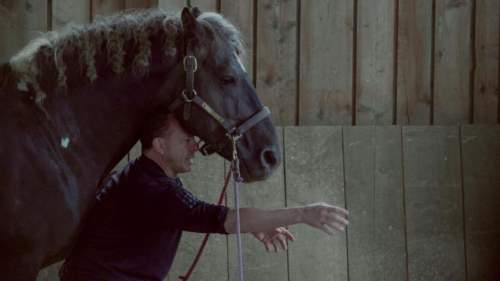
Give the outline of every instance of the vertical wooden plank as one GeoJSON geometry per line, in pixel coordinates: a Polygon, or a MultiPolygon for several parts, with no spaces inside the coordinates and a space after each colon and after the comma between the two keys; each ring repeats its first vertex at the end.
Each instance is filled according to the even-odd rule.
{"type": "Polygon", "coordinates": [[[158,0],[158,4],[159,8],[169,11],[178,11],[182,10],[183,7],[187,6],[187,0],[158,0]]]}
{"type": "Polygon", "coordinates": [[[394,64],[394,35],[395,27],[394,23],[395,11],[395,0],[383,0],[379,1],[375,4],[370,0],[358,0],[357,54],[356,89],[357,87],[356,100],[356,124],[366,125],[371,124],[381,125],[392,124],[393,120],[393,105],[394,101],[393,94],[394,64]]]}
{"type": "Polygon", "coordinates": [[[344,150],[346,195],[346,205],[350,212],[350,223],[348,231],[349,281],[385,280],[389,281],[406,280],[407,274],[406,270],[405,225],[402,180],[402,156],[401,127],[386,126],[371,127],[361,126],[344,127],[344,150]]]}
{"type": "MultiPolygon", "coordinates": [[[[243,246],[244,275],[246,280],[273,281],[288,281],[287,256],[287,252],[273,253],[274,252],[267,253],[264,245],[250,234],[244,235],[243,246]]],[[[240,202],[242,207],[254,207],[266,209],[273,209],[285,207],[285,194],[284,171],[283,164],[270,178],[264,181],[248,184],[241,185],[240,190],[240,202]]],[[[238,271],[236,241],[236,237],[232,234],[229,238],[229,280],[238,280],[238,271]]],[[[234,208],[234,193],[232,187],[227,194],[228,205],[234,208]]],[[[279,137],[282,144],[282,128],[276,128],[279,132],[279,137]]]]}
{"type": "Polygon", "coordinates": [[[92,2],[92,18],[94,19],[97,17],[110,15],[116,13],[125,9],[125,0],[91,0],[92,2]]]}
{"type": "Polygon", "coordinates": [[[406,208],[409,281],[424,280],[428,281],[437,280],[465,280],[465,271],[463,213],[460,166],[460,152],[457,127],[434,127],[403,127],[403,159],[406,208]]]}
{"type": "Polygon", "coordinates": [[[434,90],[434,124],[447,125],[469,123],[470,119],[470,107],[471,103],[470,96],[470,74],[471,66],[470,45],[471,18],[472,0],[464,0],[460,1],[452,0],[436,1],[435,51],[434,56],[435,65],[434,90]]]}
{"type": "Polygon", "coordinates": [[[254,1],[241,1],[225,0],[221,0],[221,13],[231,22],[238,28],[242,35],[244,42],[244,46],[246,51],[246,55],[243,59],[243,63],[252,80],[253,78],[254,69],[253,61],[254,53],[254,1]]]}
{"type": "Polygon", "coordinates": [[[125,8],[128,9],[139,9],[150,8],[154,8],[158,7],[159,1],[160,0],[125,0],[125,8]]]}
{"type": "Polygon", "coordinates": [[[91,0],[52,0],[52,29],[57,30],[62,28],[68,24],[85,24],[90,22],[91,15],[90,6],[91,0]]]}
{"type": "MultiPolygon", "coordinates": [[[[320,126],[316,127],[286,127],[284,132],[285,148],[285,167],[287,202],[287,206],[291,207],[321,201],[340,206],[344,206],[344,190],[342,148],[342,136],[341,127],[331,127],[320,126]]],[[[333,236],[329,236],[322,231],[303,225],[290,226],[297,239],[289,249],[289,281],[313,280],[318,281],[326,280],[347,281],[347,261],[346,238],[345,233],[337,233],[333,236]]]]}
{"type": "Polygon", "coordinates": [[[217,0],[191,0],[191,3],[192,7],[197,7],[203,12],[217,12],[217,0]]]}
{"type": "MultiPolygon", "coordinates": [[[[205,157],[198,153],[195,159],[192,171],[187,174],[181,175],[185,186],[189,190],[200,199],[210,203],[216,203],[223,186],[224,176],[224,163],[222,158],[217,155],[209,156],[205,157]]],[[[215,234],[210,236],[209,240],[202,256],[190,280],[227,280],[227,243],[226,236],[215,234]]],[[[185,274],[192,262],[198,250],[203,238],[204,234],[184,232],[182,238],[174,263],[170,271],[169,276],[170,280],[178,280],[178,276],[185,274]]]]}
{"type": "Polygon", "coordinates": [[[399,0],[398,25],[397,76],[397,124],[429,125],[431,122],[431,77],[432,49],[432,38],[433,6],[432,1],[424,0],[399,0]]]}
{"type": "Polygon", "coordinates": [[[296,68],[297,64],[297,0],[288,1],[278,0],[266,0],[257,2],[257,35],[256,64],[257,72],[256,84],[257,92],[263,103],[270,107],[272,112],[272,119],[274,124],[283,126],[296,124],[297,80],[296,68]]]}
{"type": "Polygon", "coordinates": [[[476,0],[475,31],[475,53],[474,94],[473,98],[474,106],[474,123],[496,123],[500,121],[499,116],[499,76],[499,63],[500,19],[500,1],[496,0],[476,0]]]}
{"type": "Polygon", "coordinates": [[[349,0],[331,1],[324,0],[322,1],[301,1],[300,30],[300,58],[299,103],[299,118],[298,123],[302,125],[313,125],[352,124],[352,83],[353,35],[354,1],[349,0]]]}
{"type": "Polygon", "coordinates": [[[47,0],[23,0],[21,1],[9,0],[0,2],[0,36],[1,40],[0,49],[0,63],[5,62],[31,40],[39,36],[41,32],[44,32],[48,30],[48,19],[47,0]]]}
{"type": "Polygon", "coordinates": [[[464,126],[462,132],[463,170],[465,205],[465,217],[467,256],[467,264],[468,280],[480,281],[499,280],[500,276],[500,205],[500,126],[475,126],[464,126]]]}

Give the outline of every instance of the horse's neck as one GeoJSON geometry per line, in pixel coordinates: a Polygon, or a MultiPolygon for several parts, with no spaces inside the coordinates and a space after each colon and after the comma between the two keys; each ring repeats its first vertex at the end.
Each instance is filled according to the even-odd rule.
{"type": "MultiPolygon", "coordinates": [[[[126,78],[117,78],[110,81],[97,81],[87,89],[68,98],[69,107],[73,108],[67,114],[74,114],[73,118],[67,119],[67,128],[77,144],[76,154],[75,156],[92,165],[92,167],[85,167],[87,176],[96,178],[97,182],[123,157],[138,140],[141,126],[146,115],[159,100],[155,96],[158,91],[161,77],[153,77],[146,80],[137,80],[126,78]]],[[[162,98],[169,99],[170,92],[162,98]]]]}

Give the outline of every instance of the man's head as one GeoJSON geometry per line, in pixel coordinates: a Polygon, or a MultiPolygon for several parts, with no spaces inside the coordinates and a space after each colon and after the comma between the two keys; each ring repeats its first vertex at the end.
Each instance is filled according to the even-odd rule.
{"type": "Polygon", "coordinates": [[[144,155],[154,161],[161,166],[168,176],[175,177],[180,173],[188,172],[191,170],[192,160],[198,148],[193,135],[184,130],[173,114],[163,111],[156,111],[144,125],[141,136],[142,151],[144,155]]]}

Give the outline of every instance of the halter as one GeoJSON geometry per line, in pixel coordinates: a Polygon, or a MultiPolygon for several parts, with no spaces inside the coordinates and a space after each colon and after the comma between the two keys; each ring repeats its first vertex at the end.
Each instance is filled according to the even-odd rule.
{"type": "MultiPolygon", "coordinates": [[[[232,152],[231,167],[227,177],[228,180],[232,172],[236,215],[237,252],[239,273],[239,281],[244,281],[243,272],[243,259],[241,239],[239,189],[239,185],[243,180],[240,175],[239,160],[237,150],[237,142],[245,132],[270,115],[270,109],[265,106],[257,112],[238,125],[234,122],[224,118],[219,114],[202,99],[198,96],[194,86],[194,74],[197,70],[197,58],[193,55],[189,42],[187,45],[187,53],[183,60],[184,71],[186,72],[185,88],[179,97],[175,99],[168,109],[172,112],[182,105],[184,105],[183,112],[183,119],[187,121],[191,116],[192,103],[200,107],[221,125],[225,131],[225,136],[229,138],[232,145],[232,152]]],[[[205,143],[200,149],[200,153],[206,155],[219,151],[224,147],[219,140],[216,144],[205,143]]],[[[208,233],[204,239],[197,255],[186,275],[180,277],[181,280],[187,281],[193,271],[195,266],[208,239],[208,233]]],[[[219,205],[221,203],[228,181],[226,181],[220,200],[219,205]]]]}
{"type": "MultiPolygon", "coordinates": [[[[223,117],[219,114],[199,96],[194,88],[194,76],[198,66],[196,57],[193,54],[188,42],[187,54],[183,59],[184,70],[186,73],[185,89],[182,91],[180,96],[173,101],[168,108],[171,113],[179,107],[179,106],[184,105],[183,112],[183,119],[186,121],[191,118],[191,108],[193,103],[203,109],[206,113],[220,124],[224,128],[225,134],[232,142],[238,140],[244,133],[271,114],[269,108],[265,106],[256,113],[249,117],[239,125],[235,122],[227,119],[223,117]]],[[[204,155],[208,155],[216,152],[220,152],[224,146],[223,141],[219,140],[215,143],[209,143],[205,141],[205,144],[200,148],[200,152],[204,155]]]]}

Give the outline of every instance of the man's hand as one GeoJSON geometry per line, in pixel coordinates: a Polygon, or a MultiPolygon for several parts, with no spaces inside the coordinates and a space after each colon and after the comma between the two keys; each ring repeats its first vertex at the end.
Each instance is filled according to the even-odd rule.
{"type": "Polygon", "coordinates": [[[267,232],[262,232],[252,233],[254,237],[263,243],[267,252],[271,251],[271,247],[275,252],[282,250],[287,250],[288,246],[288,241],[294,241],[295,237],[284,227],[279,227],[267,232]]]}
{"type": "Polygon", "coordinates": [[[348,211],[343,208],[326,204],[327,203],[315,203],[308,205],[304,206],[301,211],[302,221],[307,224],[311,226],[319,229],[325,232],[330,235],[334,235],[334,230],[340,231],[344,231],[346,226],[348,225],[347,214],[348,216],[348,211]]]}

